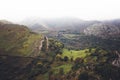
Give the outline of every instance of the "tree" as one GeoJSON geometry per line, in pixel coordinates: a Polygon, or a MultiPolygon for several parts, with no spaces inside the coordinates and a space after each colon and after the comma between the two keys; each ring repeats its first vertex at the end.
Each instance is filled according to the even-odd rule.
{"type": "Polygon", "coordinates": [[[64,61],[68,61],[69,60],[67,56],[65,56],[64,59],[64,61]]]}
{"type": "Polygon", "coordinates": [[[85,72],[80,72],[82,73],[78,76],[78,80],[88,80],[89,79],[88,74],[88,73],[84,71],[85,72]]]}
{"type": "Polygon", "coordinates": [[[59,74],[62,75],[64,74],[64,69],[62,68],[59,69],[59,74]]]}
{"type": "Polygon", "coordinates": [[[71,60],[72,63],[73,61],[73,55],[70,60],[71,60]]]}

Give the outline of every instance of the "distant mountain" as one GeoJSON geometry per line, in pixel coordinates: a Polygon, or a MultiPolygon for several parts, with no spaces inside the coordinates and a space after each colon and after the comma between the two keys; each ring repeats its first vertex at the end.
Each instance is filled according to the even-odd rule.
{"type": "Polygon", "coordinates": [[[84,32],[86,35],[93,35],[99,37],[105,38],[118,37],[120,36],[120,30],[117,26],[110,24],[98,23],[100,24],[94,24],[85,29],[84,32]]]}
{"type": "Polygon", "coordinates": [[[116,19],[114,20],[104,21],[104,23],[105,23],[117,26],[119,29],[120,27],[120,19],[116,19]]]}
{"type": "Polygon", "coordinates": [[[88,35],[92,35],[104,38],[113,38],[120,37],[120,19],[114,19],[116,20],[111,20],[101,21],[100,23],[96,23],[92,25],[91,25],[84,30],[84,33],[88,35]]]}
{"type": "Polygon", "coordinates": [[[45,22],[44,23],[45,20],[44,19],[34,18],[30,18],[26,19],[20,22],[17,23],[28,26],[28,28],[32,29],[34,31],[45,30],[49,29],[45,22]]]}
{"type": "Polygon", "coordinates": [[[5,20],[0,20],[0,24],[12,24],[12,22],[5,20]]]}
{"type": "Polygon", "coordinates": [[[95,23],[99,23],[99,21],[86,21],[75,18],[63,18],[49,19],[38,19],[40,18],[33,19],[29,18],[31,19],[22,20],[24,21],[20,22],[20,24],[26,25],[31,29],[36,32],[38,32],[40,30],[51,30],[55,31],[66,30],[73,30],[79,32],[83,32],[84,29],[90,25],[94,24],[95,23]]]}
{"type": "Polygon", "coordinates": [[[75,18],[64,18],[48,19],[41,19],[37,18],[31,19],[32,18],[24,20],[20,23],[26,25],[33,31],[36,32],[40,32],[42,30],[49,30],[56,31],[60,31],[65,30],[63,31],[70,30],[73,32],[81,33],[85,33],[87,35],[92,35],[102,37],[118,37],[120,33],[120,19],[105,21],[86,21],[75,18]]]}

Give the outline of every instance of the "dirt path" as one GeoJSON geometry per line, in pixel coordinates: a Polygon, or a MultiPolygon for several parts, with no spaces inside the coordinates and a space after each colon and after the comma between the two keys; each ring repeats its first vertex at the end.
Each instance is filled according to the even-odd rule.
{"type": "Polygon", "coordinates": [[[40,43],[38,50],[41,51],[41,48],[42,50],[44,40],[41,40],[40,43]]]}
{"type": "Polygon", "coordinates": [[[47,36],[43,36],[41,41],[41,38],[40,40],[35,42],[35,46],[36,46],[32,55],[30,56],[39,56],[40,54],[41,49],[42,51],[43,44],[45,41],[45,47],[46,51],[47,51],[49,47],[49,43],[48,38],[47,36]]]}

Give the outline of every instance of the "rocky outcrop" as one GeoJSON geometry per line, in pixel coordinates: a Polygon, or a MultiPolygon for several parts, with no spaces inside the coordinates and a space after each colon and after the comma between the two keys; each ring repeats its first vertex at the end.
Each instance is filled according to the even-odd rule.
{"type": "Polygon", "coordinates": [[[87,27],[84,31],[85,34],[87,35],[91,35],[100,37],[105,38],[117,37],[120,36],[120,29],[116,26],[108,24],[98,23],[99,24],[94,24],[89,27],[87,27]]]}
{"type": "Polygon", "coordinates": [[[119,58],[117,58],[111,63],[115,66],[120,67],[120,53],[117,51],[115,52],[118,57],[119,58]]]}

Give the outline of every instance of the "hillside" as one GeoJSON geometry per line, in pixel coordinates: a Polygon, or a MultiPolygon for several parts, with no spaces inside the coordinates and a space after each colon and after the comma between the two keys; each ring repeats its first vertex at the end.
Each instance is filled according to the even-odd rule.
{"type": "Polygon", "coordinates": [[[41,42],[42,36],[43,35],[39,35],[30,31],[26,26],[14,24],[0,24],[0,55],[14,55],[18,56],[16,55],[23,56],[30,56],[35,51],[35,47],[41,45],[39,44],[35,45],[35,42],[39,43],[40,40],[41,42]]]}
{"type": "Polygon", "coordinates": [[[116,26],[111,24],[112,25],[108,24],[104,24],[100,23],[102,24],[98,23],[100,24],[94,24],[85,29],[84,32],[86,35],[91,35],[104,38],[111,38],[120,37],[120,31],[119,27],[116,26]]]}
{"type": "MultiPolygon", "coordinates": [[[[37,23],[27,27],[23,25],[21,25],[10,23],[5,23],[1,22],[0,25],[0,80],[119,80],[120,78],[120,46],[119,48],[120,44],[119,26],[113,24],[113,23],[94,21],[81,21],[73,19],[70,20],[66,19],[62,21],[62,19],[60,20],[53,20],[49,22],[46,21],[45,26],[43,23],[37,24],[37,23]]],[[[29,24],[32,24],[32,20],[31,23],[29,24]]]]}
{"type": "MultiPolygon", "coordinates": [[[[63,44],[60,42],[56,40],[52,39],[48,39],[47,36],[45,36],[41,34],[39,34],[32,32],[27,27],[23,25],[14,24],[10,24],[2,23],[1,21],[0,26],[0,80],[34,80],[37,76],[39,77],[43,77],[46,78],[44,76],[40,76],[48,72],[49,69],[51,68],[50,65],[51,64],[54,62],[55,58],[56,55],[62,52],[63,44]]],[[[41,79],[43,78],[39,78],[41,79]]]]}

